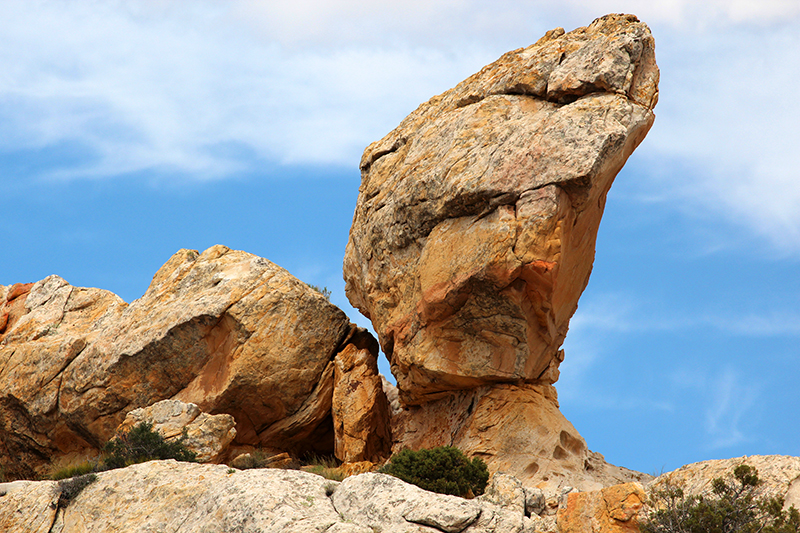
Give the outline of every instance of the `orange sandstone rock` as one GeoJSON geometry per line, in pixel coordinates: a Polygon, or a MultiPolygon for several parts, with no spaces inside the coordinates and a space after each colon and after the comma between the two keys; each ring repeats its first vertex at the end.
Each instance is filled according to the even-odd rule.
{"type": "Polygon", "coordinates": [[[334,358],[353,327],[344,313],[318,293],[266,259],[216,245],[202,253],[181,249],[158,271],[144,296],[129,305],[108,291],[74,287],[56,275],[31,285],[29,293],[17,288],[2,288],[5,294],[12,294],[10,318],[0,341],[0,459],[10,477],[31,476],[58,455],[102,446],[130,411],[168,398],[194,404],[209,415],[227,413],[236,419],[236,444],[331,454],[335,445],[331,409],[334,386],[334,358]]]}
{"type": "Polygon", "coordinates": [[[361,160],[362,180],[344,261],[346,291],[351,303],[371,319],[406,403],[419,404],[436,398],[444,391],[472,388],[495,382],[555,382],[558,376],[559,349],[592,267],[596,235],[608,190],[618,172],[653,124],[658,78],[652,35],[646,25],[630,15],[608,15],[569,33],[556,29],[531,46],[508,53],[452,89],[424,103],[387,136],[367,147],[361,160]]]}
{"type": "Polygon", "coordinates": [[[557,516],[558,532],[563,533],[635,533],[639,531],[637,517],[646,499],[642,486],[638,483],[627,483],[608,487],[598,491],[584,492],[575,492],[568,494],[566,506],[559,509],[557,516]]]}

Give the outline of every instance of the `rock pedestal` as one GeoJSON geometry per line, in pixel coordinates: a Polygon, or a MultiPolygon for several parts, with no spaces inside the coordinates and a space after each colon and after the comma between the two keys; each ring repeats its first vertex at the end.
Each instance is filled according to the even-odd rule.
{"type": "Polygon", "coordinates": [[[573,31],[553,30],[529,47],[510,52],[453,88],[421,105],[387,136],[367,147],[361,160],[362,180],[344,261],[347,297],[372,322],[397,380],[401,405],[410,414],[395,424],[395,446],[413,442],[423,445],[456,444],[488,459],[491,468],[525,469],[539,482],[557,472],[571,472],[570,478],[581,478],[592,465],[584,441],[558,411],[554,393],[547,388],[558,379],[563,353],[560,348],[592,268],[596,237],[607,193],[619,171],[653,124],[659,77],[652,36],[647,26],[631,15],[608,15],[573,31]],[[539,430],[541,439],[528,441],[539,430]],[[524,418],[530,426],[515,422],[524,418]]]}

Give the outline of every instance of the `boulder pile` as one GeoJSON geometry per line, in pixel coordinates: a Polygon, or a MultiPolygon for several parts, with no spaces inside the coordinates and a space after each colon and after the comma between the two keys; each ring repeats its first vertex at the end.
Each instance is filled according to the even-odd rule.
{"type": "Polygon", "coordinates": [[[608,15],[571,32],[555,28],[529,47],[510,52],[451,89],[421,105],[384,138],[367,147],[361,161],[362,180],[344,260],[347,297],[372,323],[378,339],[355,325],[324,296],[266,259],[217,245],[205,251],[179,250],[155,275],[145,295],[129,304],[105,290],[75,287],[56,275],[32,284],[0,286],[0,456],[7,478],[31,477],[45,473],[54,458],[96,452],[117,430],[148,419],[169,433],[185,425],[205,461],[228,461],[263,448],[279,453],[333,455],[347,464],[378,463],[399,449],[453,445],[486,461],[491,471],[513,474],[527,486],[589,490],[648,477],[606,464],[559,411],[555,387],[564,353],[560,348],[592,268],[596,236],[607,193],[619,171],[653,124],[659,77],[649,28],[632,15],[608,15]],[[379,346],[388,358],[398,386],[381,379],[377,367],[379,346]]]}

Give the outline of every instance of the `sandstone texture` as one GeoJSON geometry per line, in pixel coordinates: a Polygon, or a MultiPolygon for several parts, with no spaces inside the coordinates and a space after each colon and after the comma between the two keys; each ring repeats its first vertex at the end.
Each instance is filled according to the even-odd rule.
{"type": "Polygon", "coordinates": [[[761,456],[756,455],[728,459],[704,461],[690,464],[655,478],[647,488],[651,489],[660,487],[667,482],[682,487],[686,494],[699,495],[712,493],[712,479],[729,477],[737,466],[745,464],[756,468],[761,481],[760,494],[764,497],[779,497],[784,498],[786,508],[793,505],[800,510],[800,457],[775,455],[761,456]]]}
{"type": "Polygon", "coordinates": [[[491,470],[518,475],[525,483],[549,487],[571,486],[587,490],[641,478],[606,464],[602,457],[589,451],[580,435],[558,410],[554,383],[565,355],[560,348],[592,268],[596,236],[608,191],[619,171],[653,124],[659,77],[652,36],[647,26],[631,15],[608,15],[569,33],[557,28],[529,47],[510,52],[450,90],[421,105],[384,138],[367,147],[361,161],[362,180],[344,261],[347,296],[372,322],[398,383],[392,422],[394,449],[453,445],[485,459],[491,470]]]}
{"type": "Polygon", "coordinates": [[[116,434],[124,433],[143,422],[151,423],[153,430],[158,432],[168,441],[182,440],[183,444],[191,451],[197,454],[197,462],[209,462],[216,461],[236,436],[235,421],[231,415],[225,414],[211,415],[202,412],[195,404],[182,402],[178,400],[163,400],[145,408],[140,408],[129,412],[123,422],[116,430],[116,434]]]}
{"type": "Polygon", "coordinates": [[[158,531],[179,531],[183,533],[223,531],[294,533],[324,532],[372,533],[376,531],[418,533],[464,532],[469,533],[499,532],[514,533],[544,531],[541,518],[525,516],[521,511],[482,500],[467,500],[428,492],[384,474],[363,474],[351,477],[340,483],[301,471],[271,469],[238,471],[222,465],[202,465],[170,461],[155,461],[97,474],[97,481],[89,485],[65,508],[58,508],[58,483],[50,481],[20,483],[6,489],[0,499],[0,530],[21,533],[81,533],[119,531],[130,533],[158,531]]]}
{"type": "Polygon", "coordinates": [[[456,446],[470,456],[483,458],[492,471],[514,475],[528,487],[539,487],[555,493],[564,486],[586,491],[630,481],[648,482],[652,476],[608,464],[601,455],[589,450],[583,438],[559,410],[555,390],[551,385],[501,384],[453,393],[443,398],[420,405],[403,405],[395,388],[389,383],[384,384],[392,409],[392,430],[395,443],[394,450],[427,448],[443,445],[456,446]]]}
{"type": "MultiPolygon", "coordinates": [[[[32,477],[56,456],[97,448],[109,439],[129,412],[169,398],[193,404],[208,415],[229,414],[236,420],[235,442],[240,445],[277,447],[283,451],[333,453],[334,443],[332,408],[336,354],[346,349],[355,328],[342,311],[327,301],[322,295],[266,259],[217,245],[201,253],[181,249],[156,273],[145,295],[129,305],[108,291],[74,287],[56,275],[35,283],[1,288],[0,314],[5,317],[0,334],[0,459],[11,477],[32,477]]],[[[367,341],[359,341],[360,365],[377,356],[367,341]]],[[[351,434],[350,444],[380,456],[379,444],[359,445],[351,434]]]]}
{"type": "Polygon", "coordinates": [[[637,517],[643,507],[646,497],[643,487],[638,483],[627,483],[604,488],[598,491],[584,492],[576,492],[568,494],[566,506],[559,509],[557,520],[559,533],[639,533],[637,517]]]}
{"type": "Polygon", "coordinates": [[[387,136],[367,147],[361,161],[362,180],[344,261],[347,297],[372,321],[406,404],[419,404],[441,397],[442,393],[500,382],[554,383],[557,379],[561,345],[592,267],[596,236],[608,189],[625,162],[653,124],[659,74],[654,55],[654,42],[648,27],[630,15],[609,15],[571,32],[555,29],[527,48],[512,51],[448,91],[423,104],[387,136]]]}

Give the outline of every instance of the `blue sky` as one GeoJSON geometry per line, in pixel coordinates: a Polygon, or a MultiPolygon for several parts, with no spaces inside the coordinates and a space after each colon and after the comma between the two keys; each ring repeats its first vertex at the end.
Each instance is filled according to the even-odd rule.
{"type": "Polygon", "coordinates": [[[700,460],[758,454],[800,455],[797,388],[800,332],[800,129],[800,4],[795,0],[595,0],[582,2],[415,0],[389,5],[361,0],[272,2],[239,0],[182,2],[165,0],[72,2],[3,0],[0,24],[0,284],[35,281],[57,273],[74,285],[107,288],[130,302],[143,294],[154,272],[177,250],[223,244],[268,258],[305,281],[331,288],[334,302],[360,324],[368,325],[344,298],[341,264],[359,184],[358,161],[366,144],[382,137],[420,103],[452,86],[508,50],[529,45],[554,26],[572,29],[608,12],[633,12],[649,24],[655,36],[662,81],[655,125],[612,187],[600,231],[594,271],[565,343],[566,357],[558,387],[562,410],[593,448],[613,463],[652,473],[700,460]]]}

